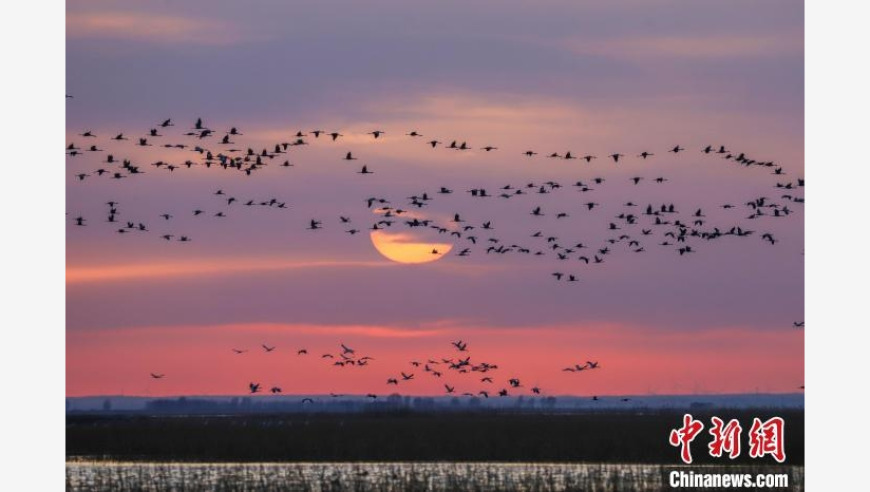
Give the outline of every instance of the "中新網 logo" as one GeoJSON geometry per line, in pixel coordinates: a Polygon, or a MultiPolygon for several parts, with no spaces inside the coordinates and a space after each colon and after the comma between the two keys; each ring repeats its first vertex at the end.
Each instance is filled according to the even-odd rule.
{"type": "MultiPolygon", "coordinates": [[[[748,433],[748,453],[751,458],[762,458],[768,455],[772,456],[777,462],[781,463],[785,462],[784,437],[784,420],[780,417],[773,417],[765,421],[755,417],[748,433]]],[[[731,459],[737,458],[741,453],[741,436],[743,429],[738,420],[733,419],[726,423],[718,417],[714,416],[711,420],[711,425],[708,432],[713,438],[708,445],[709,455],[716,458],[726,455],[731,459]]],[[[680,448],[680,457],[684,463],[691,464],[693,460],[691,452],[691,442],[701,434],[704,428],[704,423],[693,418],[692,414],[684,414],[682,427],[670,430],[669,442],[672,446],[680,448]]]]}

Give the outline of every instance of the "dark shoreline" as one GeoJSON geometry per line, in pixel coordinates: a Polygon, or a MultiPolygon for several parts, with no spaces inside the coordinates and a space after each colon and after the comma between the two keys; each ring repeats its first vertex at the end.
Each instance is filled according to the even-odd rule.
{"type": "MultiPolygon", "coordinates": [[[[684,410],[663,410],[645,411],[635,410],[558,413],[491,411],[465,412],[388,412],[344,414],[294,413],[239,415],[158,416],[135,413],[67,414],[66,451],[68,459],[100,457],[111,461],[256,462],[433,462],[437,461],[468,462],[627,463],[678,465],[678,449],[667,444],[670,430],[681,425],[684,410]]],[[[804,410],[763,408],[759,409],[706,409],[692,414],[706,426],[691,445],[696,464],[732,465],[774,465],[773,458],[753,459],[748,456],[748,431],[754,418],[784,417],[785,424],[786,465],[802,466],[804,461],[804,410]],[[707,445],[711,438],[707,431],[713,414],[725,420],[737,418],[743,427],[741,456],[734,460],[708,457],[707,445]]]]}

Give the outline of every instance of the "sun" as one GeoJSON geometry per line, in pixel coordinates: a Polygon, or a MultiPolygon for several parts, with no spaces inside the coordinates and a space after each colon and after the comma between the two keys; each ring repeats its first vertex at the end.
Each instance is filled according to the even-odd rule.
{"type": "Polygon", "coordinates": [[[386,258],[399,263],[412,264],[428,263],[440,259],[452,249],[453,245],[448,243],[419,242],[418,238],[406,233],[390,233],[380,230],[373,230],[370,235],[373,244],[377,251],[386,258]]]}

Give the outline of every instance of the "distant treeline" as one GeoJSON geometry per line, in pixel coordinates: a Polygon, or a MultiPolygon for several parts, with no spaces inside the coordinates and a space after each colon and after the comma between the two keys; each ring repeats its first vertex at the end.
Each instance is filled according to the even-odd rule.
{"type": "Polygon", "coordinates": [[[697,411],[719,408],[780,408],[803,409],[802,395],[765,395],[699,396],[698,400],[685,396],[645,396],[632,398],[605,396],[595,398],[570,396],[518,396],[485,398],[477,396],[412,396],[393,394],[372,399],[362,396],[296,396],[184,397],[126,400],[117,397],[68,399],[66,411],[70,414],[100,414],[137,413],[152,415],[224,415],[268,413],[329,413],[411,411],[434,412],[506,411],[527,412],[578,412],[622,410],[643,411],[666,409],[697,411]]]}
{"type": "MultiPolygon", "coordinates": [[[[85,457],[117,460],[221,462],[306,461],[498,461],[521,462],[596,462],[678,464],[680,450],[667,444],[670,430],[681,425],[683,412],[671,410],[641,411],[636,410],[565,413],[491,411],[482,412],[443,412],[399,411],[344,414],[336,413],[296,413],[217,416],[67,415],[66,443],[68,458],[85,457]]],[[[714,415],[726,420],[736,417],[743,426],[743,454],[733,463],[754,464],[772,464],[772,458],[754,459],[748,457],[747,432],[754,418],[784,417],[786,423],[785,440],[787,464],[804,465],[804,412],[799,410],[700,410],[692,414],[707,426],[691,445],[696,463],[727,464],[733,462],[727,458],[710,458],[707,453],[709,418],[714,415]]]]}
{"type": "MultiPolygon", "coordinates": [[[[315,412],[385,412],[409,410],[420,411],[466,411],[483,410],[488,411],[493,408],[517,410],[553,410],[557,408],[557,397],[526,398],[522,396],[490,402],[478,397],[466,398],[455,397],[451,398],[418,397],[390,395],[374,400],[363,397],[322,398],[282,397],[237,397],[226,399],[183,397],[157,399],[146,401],[142,410],[123,410],[113,408],[110,398],[105,399],[99,409],[78,410],[68,405],[67,413],[117,413],[121,412],[142,413],[152,415],[224,415],[258,413],[315,412]]],[[[563,405],[562,409],[573,408],[563,405]]]]}

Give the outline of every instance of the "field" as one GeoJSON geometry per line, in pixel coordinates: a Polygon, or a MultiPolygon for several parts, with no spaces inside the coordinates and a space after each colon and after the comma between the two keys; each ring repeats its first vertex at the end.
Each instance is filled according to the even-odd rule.
{"type": "MultiPolygon", "coordinates": [[[[184,490],[189,491],[257,490],[330,491],[499,491],[556,492],[585,490],[602,491],[650,491],[666,489],[668,471],[677,469],[678,450],[667,443],[669,431],[680,424],[683,412],[675,411],[622,411],[557,413],[493,411],[475,412],[292,413],[239,415],[153,416],[141,414],[68,415],[67,420],[67,490],[96,491],[184,490]]],[[[758,410],[718,410],[709,415],[696,412],[694,416],[706,422],[713,413],[723,419],[737,418],[747,429],[753,417],[782,416],[786,422],[786,464],[778,465],[771,458],[751,459],[745,453],[735,461],[708,457],[706,432],[693,443],[694,464],[684,470],[710,472],[787,474],[791,490],[803,490],[803,411],[758,410]]]]}
{"type": "MultiPolygon", "coordinates": [[[[212,416],[73,415],[67,417],[66,447],[68,459],[105,459],[118,461],[251,462],[412,462],[623,463],[674,465],[678,463],[678,449],[668,444],[669,431],[681,424],[682,411],[553,413],[488,412],[455,413],[435,412],[400,412],[345,414],[299,414],[212,416]]],[[[724,419],[737,418],[744,426],[744,453],[733,462],[752,465],[775,464],[772,458],[752,459],[746,453],[746,433],[754,417],[782,416],[786,421],[785,433],[786,465],[803,465],[804,412],[793,410],[719,410],[714,414],[724,419]]],[[[710,437],[705,430],[692,445],[697,464],[724,464],[728,459],[707,457],[706,447],[710,437]]],[[[697,412],[694,417],[709,423],[709,415],[697,412]]]]}

